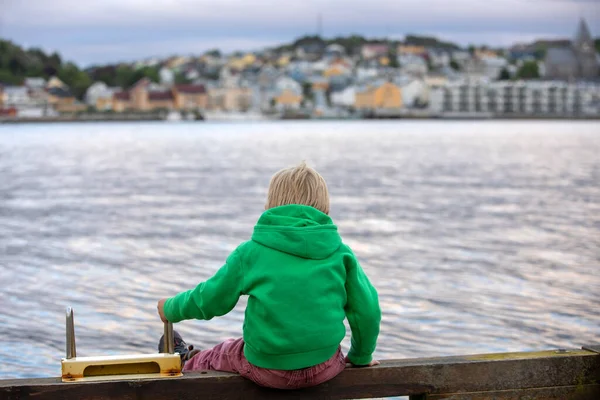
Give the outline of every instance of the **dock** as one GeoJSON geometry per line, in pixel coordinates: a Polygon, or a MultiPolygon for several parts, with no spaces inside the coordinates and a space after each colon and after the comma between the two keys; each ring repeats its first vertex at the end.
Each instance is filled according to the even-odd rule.
{"type": "Polygon", "coordinates": [[[52,378],[0,380],[0,400],[30,399],[43,400],[57,400],[154,399],[159,400],[174,399],[225,399],[229,400],[280,399],[352,399],[409,396],[409,400],[482,400],[487,399],[522,400],[600,400],[600,344],[576,349],[561,349],[533,352],[522,352],[392,360],[382,361],[380,365],[369,368],[348,368],[333,380],[316,387],[293,391],[265,389],[235,374],[216,372],[202,372],[188,373],[181,377],[146,379],[122,379],[99,382],[62,382],[60,377],[52,378]]]}

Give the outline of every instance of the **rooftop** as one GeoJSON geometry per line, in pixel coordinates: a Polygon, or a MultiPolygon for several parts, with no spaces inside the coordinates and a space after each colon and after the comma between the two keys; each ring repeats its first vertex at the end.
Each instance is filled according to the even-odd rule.
{"type": "Polygon", "coordinates": [[[206,89],[204,85],[198,84],[178,84],[180,85],[175,85],[175,89],[179,92],[189,94],[201,94],[206,93],[206,89]]]}

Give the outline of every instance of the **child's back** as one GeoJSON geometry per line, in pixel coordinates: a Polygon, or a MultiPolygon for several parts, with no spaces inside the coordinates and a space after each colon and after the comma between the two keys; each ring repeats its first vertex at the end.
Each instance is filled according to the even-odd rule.
{"type": "MultiPolygon", "coordinates": [[[[257,378],[257,374],[244,373],[244,361],[257,370],[294,371],[331,363],[336,374],[324,370],[329,380],[342,370],[344,363],[339,348],[345,335],[344,318],[348,318],[352,331],[352,346],[347,360],[356,365],[369,365],[379,332],[380,313],[376,291],[370,283],[352,252],[342,241],[328,213],[329,200],[324,180],[313,170],[302,165],[295,168],[281,171],[272,178],[267,209],[257,222],[251,240],[242,244],[229,256],[225,265],[209,280],[164,302],[164,315],[171,323],[187,319],[208,319],[228,313],[235,305],[241,295],[249,295],[245,316],[243,342],[226,342],[244,352],[239,367],[216,367],[210,361],[215,355],[208,352],[232,353],[231,349],[213,349],[198,354],[188,363],[198,368],[229,370],[246,376],[260,384],[277,387],[282,385],[257,378]],[[197,365],[204,356],[205,362],[197,365]]],[[[322,378],[305,384],[321,383],[322,378]]],[[[293,384],[285,387],[298,387],[303,385],[293,384]]]]}

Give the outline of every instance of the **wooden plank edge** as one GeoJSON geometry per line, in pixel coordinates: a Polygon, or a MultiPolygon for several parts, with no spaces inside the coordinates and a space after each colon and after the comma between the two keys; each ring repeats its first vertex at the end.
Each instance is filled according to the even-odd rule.
{"type": "Polygon", "coordinates": [[[595,400],[600,399],[600,384],[591,384],[587,385],[579,385],[552,387],[546,387],[497,391],[454,393],[436,394],[423,396],[423,400],[486,400],[490,399],[501,400],[520,400],[524,399],[531,400],[595,400]]]}

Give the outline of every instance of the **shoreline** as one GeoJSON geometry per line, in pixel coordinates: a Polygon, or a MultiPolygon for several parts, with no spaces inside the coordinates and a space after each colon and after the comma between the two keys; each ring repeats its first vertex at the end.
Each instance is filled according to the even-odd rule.
{"type": "Polygon", "coordinates": [[[124,115],[107,118],[85,117],[53,117],[31,118],[6,118],[0,117],[0,124],[65,123],[121,122],[158,122],[158,121],[171,123],[176,122],[256,122],[293,121],[362,121],[393,120],[452,121],[510,121],[519,120],[523,121],[527,120],[544,121],[596,121],[600,120],[600,115],[596,116],[537,116],[533,115],[529,116],[521,116],[517,115],[507,116],[472,116],[474,115],[460,116],[456,115],[450,116],[411,116],[407,115],[399,116],[373,116],[361,118],[282,118],[258,120],[252,119],[221,119],[217,120],[205,119],[172,121],[156,115],[145,116],[135,115],[124,115]]]}

